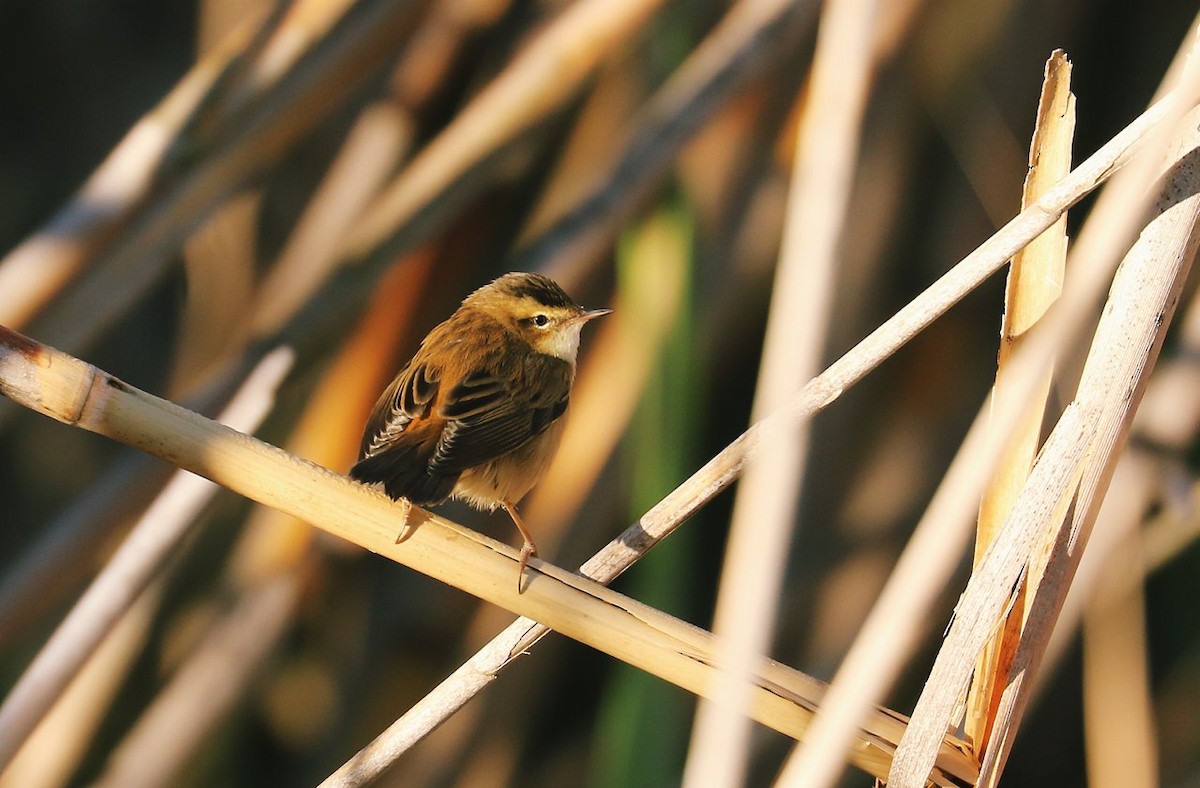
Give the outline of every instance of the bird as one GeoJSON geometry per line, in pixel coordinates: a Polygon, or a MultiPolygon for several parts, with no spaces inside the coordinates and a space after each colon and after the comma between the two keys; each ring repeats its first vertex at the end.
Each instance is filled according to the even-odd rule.
{"type": "Polygon", "coordinates": [[[504,508],[522,537],[516,589],[520,594],[529,559],[537,554],[537,546],[515,506],[542,478],[560,444],[574,378],[581,331],[586,323],[613,310],[581,308],[554,280],[536,273],[509,273],[472,292],[448,319],[431,329],[412,358],[383,391],[365,424],[358,461],[351,467],[350,477],[366,484],[380,484],[390,499],[404,502],[403,537],[411,505],[434,506],[454,497],[486,512],[504,508]]]}

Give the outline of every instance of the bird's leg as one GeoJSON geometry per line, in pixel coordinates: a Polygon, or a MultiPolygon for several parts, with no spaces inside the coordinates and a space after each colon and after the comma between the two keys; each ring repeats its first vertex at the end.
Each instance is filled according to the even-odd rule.
{"type": "Polygon", "coordinates": [[[520,555],[517,586],[519,594],[523,592],[522,580],[529,558],[537,555],[537,549],[531,534],[513,504],[506,500],[500,503],[509,515],[523,538],[523,544],[520,555]]]}
{"type": "Polygon", "coordinates": [[[399,500],[402,506],[402,520],[400,529],[394,543],[399,544],[412,534],[408,523],[412,508],[412,503],[407,497],[401,497],[399,500]]]}

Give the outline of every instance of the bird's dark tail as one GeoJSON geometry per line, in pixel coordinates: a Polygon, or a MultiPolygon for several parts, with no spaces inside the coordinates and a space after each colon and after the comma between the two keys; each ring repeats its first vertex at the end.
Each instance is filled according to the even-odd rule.
{"type": "Polygon", "coordinates": [[[427,473],[427,463],[414,456],[413,447],[393,447],[377,454],[360,459],[350,470],[349,477],[365,483],[382,483],[386,494],[394,500],[403,497],[420,506],[426,506],[441,503],[451,494],[459,474],[449,475],[427,473]]]}

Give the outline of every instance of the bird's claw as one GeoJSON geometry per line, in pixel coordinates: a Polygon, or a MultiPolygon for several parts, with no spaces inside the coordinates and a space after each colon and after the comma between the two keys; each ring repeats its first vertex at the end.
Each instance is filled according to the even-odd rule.
{"type": "Polygon", "coordinates": [[[406,498],[400,498],[403,510],[401,526],[394,543],[399,544],[411,535],[412,530],[409,526],[409,519],[412,508],[412,504],[410,500],[406,498]]]}
{"type": "Polygon", "coordinates": [[[523,581],[525,577],[525,572],[530,558],[537,555],[536,546],[530,541],[526,540],[523,544],[519,559],[519,566],[517,584],[517,590],[518,594],[523,593],[524,589],[523,581]]]}

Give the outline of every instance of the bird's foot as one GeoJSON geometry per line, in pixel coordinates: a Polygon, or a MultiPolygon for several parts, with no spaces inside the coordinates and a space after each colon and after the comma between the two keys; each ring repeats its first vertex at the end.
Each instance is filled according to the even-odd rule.
{"type": "Polygon", "coordinates": [[[525,571],[530,558],[537,555],[537,550],[535,544],[531,541],[526,539],[523,544],[519,559],[519,566],[517,584],[517,588],[518,594],[523,593],[524,588],[523,583],[525,576],[525,571]]]}

